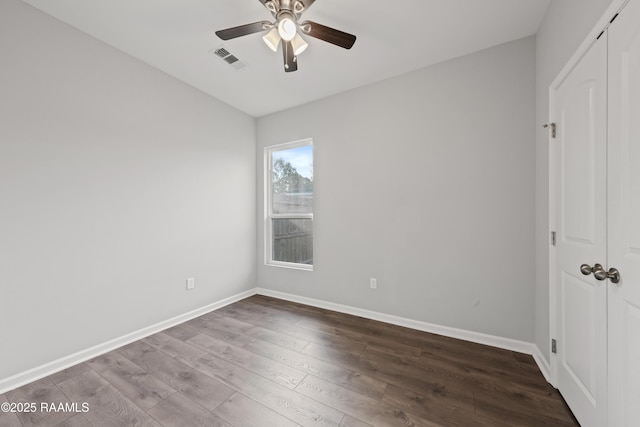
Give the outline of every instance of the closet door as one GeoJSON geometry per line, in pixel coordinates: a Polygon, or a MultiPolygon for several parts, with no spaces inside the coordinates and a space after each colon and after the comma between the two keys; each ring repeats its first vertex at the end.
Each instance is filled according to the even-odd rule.
{"type": "Polygon", "coordinates": [[[609,77],[608,202],[608,267],[619,270],[620,280],[617,284],[607,279],[609,294],[609,406],[609,427],[640,426],[640,24],[640,0],[632,0],[609,27],[609,77]]]}
{"type": "Polygon", "coordinates": [[[557,225],[556,311],[557,327],[557,386],[582,427],[601,427],[607,425],[607,285],[595,278],[591,271],[582,272],[584,264],[595,270],[596,264],[606,265],[606,173],[607,43],[605,34],[594,43],[558,88],[556,94],[557,138],[551,143],[555,151],[557,187],[556,193],[557,225]]]}

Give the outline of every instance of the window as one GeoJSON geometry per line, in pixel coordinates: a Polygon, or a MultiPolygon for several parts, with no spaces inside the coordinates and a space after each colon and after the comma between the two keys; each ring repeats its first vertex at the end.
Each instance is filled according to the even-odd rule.
{"type": "Polygon", "coordinates": [[[266,263],[272,265],[313,270],[313,145],[311,139],[299,141],[265,148],[266,176],[266,199],[267,203],[265,231],[266,237],[266,263]]]}

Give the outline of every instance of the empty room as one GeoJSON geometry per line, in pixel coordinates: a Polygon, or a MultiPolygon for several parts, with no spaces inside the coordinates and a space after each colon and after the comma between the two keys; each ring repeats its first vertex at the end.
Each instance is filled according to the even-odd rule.
{"type": "Polygon", "coordinates": [[[640,0],[410,0],[399,2],[352,0],[1,0],[0,13],[0,426],[343,426],[544,426],[623,427],[640,426],[640,171],[640,0]]]}

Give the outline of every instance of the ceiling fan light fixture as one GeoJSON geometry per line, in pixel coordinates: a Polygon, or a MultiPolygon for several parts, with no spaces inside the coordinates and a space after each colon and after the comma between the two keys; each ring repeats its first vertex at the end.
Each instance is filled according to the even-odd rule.
{"type": "Polygon", "coordinates": [[[308,46],[308,42],[307,44],[304,39],[298,34],[296,34],[291,43],[292,43],[292,47],[294,52],[294,55],[298,55],[305,51],[308,46]]]}
{"type": "Polygon", "coordinates": [[[276,52],[281,39],[278,29],[274,26],[267,34],[263,36],[263,40],[268,47],[275,52],[276,52]]]}
{"type": "Polygon", "coordinates": [[[278,31],[281,38],[286,41],[291,41],[296,36],[297,32],[297,28],[296,24],[294,20],[287,16],[283,16],[278,23],[278,31]]]}
{"type": "Polygon", "coordinates": [[[264,42],[272,51],[277,52],[281,44],[285,71],[292,72],[298,70],[297,57],[309,47],[303,36],[312,37],[345,49],[351,49],[356,40],[356,36],[312,21],[304,21],[300,22],[302,13],[317,1],[315,0],[259,0],[272,14],[275,21],[260,21],[216,31],[216,36],[225,41],[260,32],[264,42]]]}

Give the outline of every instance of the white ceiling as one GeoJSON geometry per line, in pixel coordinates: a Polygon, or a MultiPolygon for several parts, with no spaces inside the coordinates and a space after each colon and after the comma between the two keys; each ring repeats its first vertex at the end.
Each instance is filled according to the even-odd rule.
{"type": "Polygon", "coordinates": [[[310,47],[298,57],[298,72],[284,73],[282,52],[274,53],[265,46],[259,33],[223,42],[215,36],[214,31],[261,20],[272,20],[270,12],[255,0],[23,0],[37,8],[255,117],[283,110],[334,94],[412,71],[420,68],[536,33],[550,0],[317,0],[303,15],[302,20],[311,20],[356,35],[358,40],[350,51],[310,37],[305,37],[310,47]],[[238,71],[210,52],[221,45],[248,65],[244,70],[238,71]]]}

